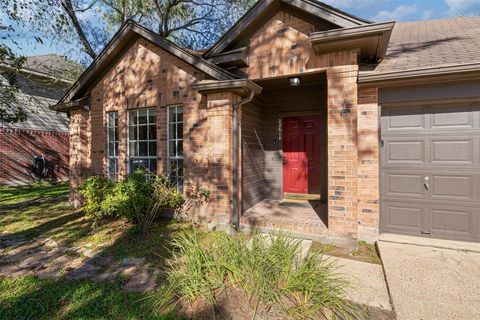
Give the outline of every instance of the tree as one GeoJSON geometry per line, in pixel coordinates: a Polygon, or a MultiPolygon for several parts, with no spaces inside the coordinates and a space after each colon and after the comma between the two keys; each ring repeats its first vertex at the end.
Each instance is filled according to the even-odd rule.
{"type": "Polygon", "coordinates": [[[25,57],[18,56],[13,53],[10,47],[4,44],[0,44],[0,123],[15,123],[25,121],[27,116],[23,108],[19,105],[18,105],[16,96],[20,89],[20,87],[16,75],[21,68],[25,60],[25,57]]]}
{"type": "MultiPolygon", "coordinates": [[[[16,74],[21,68],[25,61],[25,57],[15,55],[12,49],[2,41],[0,44],[0,123],[14,123],[26,120],[26,113],[17,103],[17,96],[16,96],[20,89],[16,74]]],[[[7,34],[15,32],[14,24],[7,25],[0,21],[0,32],[7,34]]],[[[14,11],[7,11],[5,5],[6,4],[0,4],[0,8],[12,22],[18,19],[14,11]]],[[[7,37],[2,36],[2,40],[7,37]]]]}
{"type": "Polygon", "coordinates": [[[255,0],[3,0],[4,6],[11,6],[12,11],[25,12],[19,16],[26,25],[30,27],[31,31],[42,34],[44,38],[67,44],[71,47],[79,48],[91,59],[95,59],[98,53],[115,31],[124,23],[130,19],[156,31],[162,36],[191,49],[203,48],[213,43],[255,0]]]}
{"type": "Polygon", "coordinates": [[[138,0],[100,0],[112,10],[105,10],[105,20],[109,22],[109,26],[117,27],[129,19],[131,19],[148,27],[156,31],[163,37],[174,41],[186,47],[193,49],[203,48],[213,43],[226,28],[230,26],[238,16],[244,12],[255,0],[138,0]]]}
{"type": "MultiPolygon", "coordinates": [[[[85,26],[82,26],[77,16],[77,12],[83,12],[87,11],[92,8],[96,1],[92,1],[87,7],[83,9],[79,9],[78,7],[74,7],[72,0],[60,0],[60,4],[64,11],[67,15],[69,19],[69,22],[78,37],[79,40],[82,45],[85,52],[93,59],[95,59],[97,55],[88,39],[84,30],[85,26]]],[[[59,14],[59,21],[64,21],[66,24],[64,14],[59,14]]]]}

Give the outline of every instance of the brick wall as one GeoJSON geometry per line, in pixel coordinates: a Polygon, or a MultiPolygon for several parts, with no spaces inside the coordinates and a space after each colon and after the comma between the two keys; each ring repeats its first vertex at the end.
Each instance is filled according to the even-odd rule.
{"type": "Polygon", "coordinates": [[[69,137],[69,166],[70,188],[70,203],[75,207],[79,207],[81,202],[81,197],[78,192],[78,188],[85,180],[91,172],[90,164],[91,162],[89,150],[90,142],[90,119],[88,110],[76,110],[70,112],[69,137]]]}
{"type": "Polygon", "coordinates": [[[46,178],[54,180],[65,180],[68,176],[68,132],[59,132],[19,129],[12,129],[0,128],[0,184],[26,183],[34,181],[35,177],[31,171],[33,157],[43,155],[47,161],[46,165],[46,178]]]}
{"type": "Polygon", "coordinates": [[[358,145],[358,238],[364,240],[370,241],[375,239],[378,235],[379,225],[379,139],[378,133],[379,129],[378,88],[359,88],[358,93],[358,123],[357,127],[358,145]]]}
{"type": "Polygon", "coordinates": [[[119,167],[120,179],[128,174],[127,136],[128,132],[127,119],[127,111],[142,108],[155,108],[157,116],[157,169],[159,174],[167,174],[167,107],[175,105],[182,105],[184,114],[184,144],[185,188],[188,193],[189,188],[198,187],[209,189],[212,196],[209,202],[202,207],[194,208],[192,215],[199,220],[230,223],[232,204],[232,140],[231,136],[232,118],[232,105],[241,98],[232,93],[225,93],[202,95],[191,89],[191,85],[206,77],[203,73],[145,40],[137,40],[123,55],[103,78],[99,80],[90,93],[90,110],[71,111],[70,133],[71,171],[71,203],[78,205],[80,198],[76,188],[92,173],[107,174],[106,149],[106,112],[117,111],[119,118],[119,167]]]}
{"type": "MultiPolygon", "coordinates": [[[[194,210],[198,219],[229,223],[232,210],[232,105],[241,98],[232,93],[215,93],[204,95],[190,89],[190,85],[206,78],[204,74],[144,40],[139,40],[133,44],[91,91],[91,109],[89,113],[83,112],[76,114],[70,130],[79,131],[81,137],[74,141],[72,148],[77,144],[83,157],[80,165],[77,158],[72,163],[75,177],[89,170],[99,173],[106,173],[105,150],[105,111],[119,111],[120,137],[120,174],[125,177],[127,170],[127,109],[154,107],[157,111],[158,169],[161,174],[166,172],[166,109],[168,105],[181,104],[184,109],[184,154],[186,169],[186,186],[197,185],[207,186],[213,196],[208,204],[194,210]]],[[[332,27],[320,24],[314,27],[314,22],[302,20],[295,12],[281,10],[270,17],[262,27],[252,33],[250,37],[249,66],[242,70],[253,80],[273,79],[305,74],[318,74],[319,79],[327,79],[326,108],[328,127],[328,181],[329,233],[334,236],[356,237],[362,232],[378,230],[378,148],[376,144],[378,125],[375,121],[378,116],[375,91],[359,89],[357,85],[358,73],[358,50],[347,50],[318,55],[308,40],[309,32],[319,29],[332,27]]],[[[299,109],[292,105],[292,111],[299,109]]],[[[263,102],[268,105],[268,98],[263,102]]]]}
{"type": "Polygon", "coordinates": [[[245,70],[253,80],[275,78],[314,73],[326,74],[327,82],[328,154],[328,192],[329,214],[329,233],[334,236],[357,237],[359,223],[374,226],[374,216],[379,214],[375,211],[375,190],[371,189],[369,194],[362,188],[372,182],[376,178],[367,167],[367,155],[362,152],[370,138],[359,137],[370,124],[360,113],[367,107],[370,116],[374,117],[371,104],[367,103],[360,108],[358,104],[358,53],[356,49],[317,54],[308,39],[310,33],[314,28],[311,22],[305,21],[290,11],[281,9],[252,35],[249,53],[249,66],[245,70]],[[369,219],[364,215],[359,215],[359,211],[371,214],[369,219]],[[359,161],[366,164],[359,168],[359,161]],[[362,128],[358,128],[359,116],[362,128]]]}

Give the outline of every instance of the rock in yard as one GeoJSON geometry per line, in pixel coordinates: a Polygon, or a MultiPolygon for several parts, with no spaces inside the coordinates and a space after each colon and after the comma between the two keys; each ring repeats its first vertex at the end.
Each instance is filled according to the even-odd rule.
{"type": "Polygon", "coordinates": [[[93,258],[97,256],[99,253],[99,251],[97,250],[88,249],[84,248],[78,248],[80,249],[76,250],[77,253],[89,258],[93,258]]]}
{"type": "Polygon", "coordinates": [[[51,249],[55,249],[59,247],[59,245],[56,241],[52,239],[48,239],[48,240],[44,242],[44,246],[51,249]]]}
{"type": "Polygon", "coordinates": [[[114,258],[110,256],[99,255],[94,258],[93,263],[96,265],[104,267],[111,267],[115,265],[115,260],[114,258]]]}
{"type": "Polygon", "coordinates": [[[140,292],[145,292],[154,290],[158,288],[158,285],[156,280],[158,275],[158,271],[152,269],[146,268],[138,268],[129,278],[125,284],[124,287],[126,290],[140,292]]]}
{"type": "Polygon", "coordinates": [[[145,260],[145,258],[124,258],[122,262],[123,262],[123,265],[128,266],[138,266],[143,264],[145,260]]]}
{"type": "Polygon", "coordinates": [[[101,268],[92,264],[88,263],[84,263],[79,267],[75,269],[67,274],[66,275],[67,278],[72,279],[93,278],[101,269],[101,268]]]}
{"type": "Polygon", "coordinates": [[[215,222],[209,222],[207,225],[208,231],[215,231],[216,227],[217,226],[215,222]]]}

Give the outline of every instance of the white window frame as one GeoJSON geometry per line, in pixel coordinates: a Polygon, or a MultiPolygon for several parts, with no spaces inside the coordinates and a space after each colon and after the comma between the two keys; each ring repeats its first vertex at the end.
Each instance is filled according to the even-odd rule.
{"type": "Polygon", "coordinates": [[[117,111],[110,111],[106,113],[106,118],[107,152],[107,174],[108,178],[114,181],[118,181],[119,173],[119,157],[115,149],[115,144],[117,144],[117,148],[118,150],[120,141],[119,126],[119,119],[117,111]],[[116,164],[115,173],[113,173],[113,180],[110,171],[110,160],[112,159],[116,160],[116,164]],[[116,131],[118,139],[115,139],[115,131],[114,134],[114,140],[110,142],[110,130],[112,128],[116,131]],[[113,124],[113,127],[110,121],[110,114],[114,114],[118,125],[113,124]],[[114,143],[113,156],[110,155],[110,144],[114,143]]]}
{"type": "MultiPolygon", "coordinates": [[[[132,158],[135,159],[142,159],[155,160],[156,164],[156,171],[158,172],[158,136],[158,132],[156,132],[155,140],[150,140],[147,132],[147,140],[139,140],[139,126],[148,126],[152,124],[149,122],[150,116],[150,111],[155,111],[155,122],[154,124],[157,128],[157,121],[158,113],[155,107],[150,108],[143,108],[133,109],[127,110],[127,162],[128,174],[132,173],[131,162],[132,158]],[[136,127],[137,133],[137,140],[133,140],[137,146],[137,154],[139,154],[139,142],[147,142],[147,153],[149,153],[149,143],[155,141],[156,143],[155,156],[139,156],[139,155],[132,157],[130,147],[132,140],[130,140],[130,127],[136,127]],[[143,111],[147,111],[147,124],[140,124],[136,123],[132,125],[130,123],[130,114],[135,111],[138,117],[138,112],[143,111]]],[[[155,129],[158,131],[158,128],[155,129]]]]}
{"type": "MultiPolygon", "coordinates": [[[[173,138],[170,137],[170,124],[171,126],[170,118],[171,110],[181,108],[182,112],[182,121],[180,122],[176,121],[176,120],[172,123],[176,125],[175,126],[181,123],[182,124],[184,123],[183,118],[183,105],[179,104],[180,105],[172,105],[167,107],[167,170],[169,178],[171,174],[171,160],[177,160],[175,161],[181,160],[183,165],[184,156],[183,155],[183,143],[182,146],[182,153],[180,156],[178,153],[178,142],[180,141],[184,142],[183,135],[182,131],[182,137],[179,139],[178,135],[173,138]],[[170,155],[170,140],[175,141],[175,145],[177,150],[177,154],[173,156],[170,155]]],[[[180,190],[184,189],[183,188],[183,182],[182,180],[180,184],[178,178],[176,183],[180,190]]],[[[177,133],[176,127],[174,132],[177,133]]],[[[183,180],[183,175],[181,179],[183,180]]]]}

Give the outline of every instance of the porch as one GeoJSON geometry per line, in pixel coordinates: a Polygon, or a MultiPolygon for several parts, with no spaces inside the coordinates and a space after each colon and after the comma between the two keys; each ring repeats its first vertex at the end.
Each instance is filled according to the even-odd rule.
{"type": "Polygon", "coordinates": [[[241,118],[242,157],[242,213],[240,217],[240,224],[242,229],[258,228],[270,231],[281,229],[300,234],[325,236],[329,234],[328,223],[328,149],[327,126],[327,83],[325,73],[316,73],[299,77],[300,84],[292,85],[288,77],[258,81],[263,90],[251,103],[243,106],[241,118]]]}
{"type": "Polygon", "coordinates": [[[278,230],[280,229],[288,232],[299,233],[307,235],[328,235],[328,204],[323,204],[319,201],[314,201],[278,200],[272,200],[266,199],[259,202],[252,207],[244,211],[240,220],[242,229],[255,228],[266,231],[278,230]]]}

